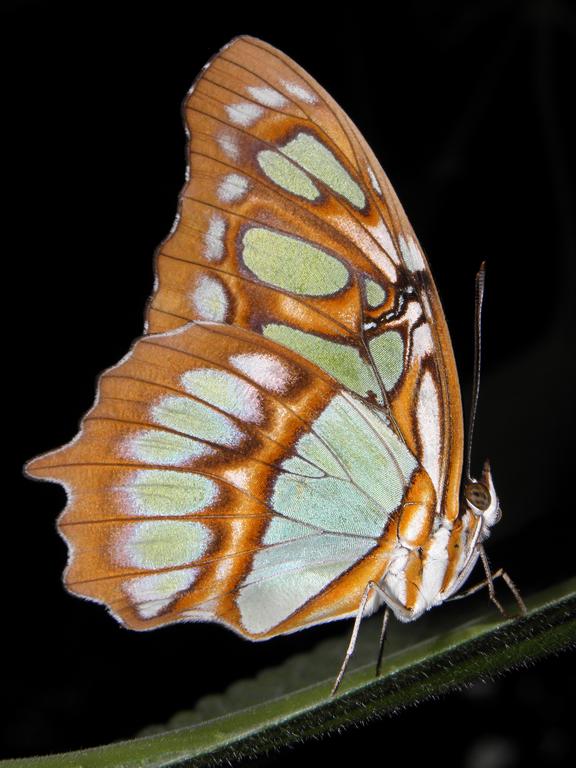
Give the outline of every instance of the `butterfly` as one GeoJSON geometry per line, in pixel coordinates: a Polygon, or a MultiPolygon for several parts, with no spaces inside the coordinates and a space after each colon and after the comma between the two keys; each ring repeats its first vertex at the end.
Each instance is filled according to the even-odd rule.
{"type": "Polygon", "coordinates": [[[384,604],[400,621],[410,621],[456,594],[481,556],[493,596],[492,577],[481,545],[501,513],[488,463],[477,481],[464,470],[464,429],[457,371],[445,318],[425,256],[386,175],[358,129],[327,92],[289,57],[260,40],[244,36],[233,39],[204,68],[188,93],[184,106],[188,135],[188,167],[174,226],[156,253],[156,284],[148,306],[144,334],[121,361],[101,376],[95,403],[72,442],[27,464],[28,475],[62,484],[68,503],[57,524],[70,549],[64,582],[70,592],[104,604],[121,624],[140,631],[179,621],[215,621],[252,640],[262,640],[333,620],[355,617],[353,639],[335,687],[339,684],[362,618],[384,604]]]}

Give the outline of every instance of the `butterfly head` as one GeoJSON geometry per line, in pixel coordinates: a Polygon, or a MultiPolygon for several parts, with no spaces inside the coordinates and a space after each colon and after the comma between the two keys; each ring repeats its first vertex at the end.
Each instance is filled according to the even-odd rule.
{"type": "Polygon", "coordinates": [[[482,518],[487,530],[500,521],[501,515],[501,511],[498,498],[494,486],[489,461],[485,460],[482,472],[481,480],[471,479],[466,482],[463,490],[464,502],[466,509],[476,516],[482,518]]]}

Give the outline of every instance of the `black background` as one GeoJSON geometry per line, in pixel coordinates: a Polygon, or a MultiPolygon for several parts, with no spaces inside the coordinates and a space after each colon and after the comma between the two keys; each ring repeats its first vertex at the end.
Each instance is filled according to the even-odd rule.
{"type": "MultiPolygon", "coordinates": [[[[261,644],[250,643],[215,625],[182,625],[142,634],[122,630],[103,608],[67,595],[59,582],[67,554],[53,524],[65,498],[60,487],[27,481],[20,472],[25,459],[69,440],[93,399],[96,374],[117,361],[142,329],[144,303],[152,288],[152,253],[172,224],[185,166],[180,104],[194,77],[211,55],[236,34],[254,34],[284,50],[323,84],[357,123],[388,173],[428,255],[450,327],[466,403],[471,379],[474,274],[483,258],[487,263],[483,383],[474,455],[476,464],[490,455],[504,514],[489,546],[492,562],[506,567],[527,595],[574,573],[573,366],[574,235],[568,150],[574,138],[568,121],[574,86],[574,6],[559,2],[436,2],[432,3],[270,4],[163,3],[143,9],[139,4],[22,2],[3,6],[4,127],[12,128],[3,173],[9,208],[3,225],[4,407],[4,473],[3,556],[0,757],[12,757],[84,747],[128,737],[211,693],[350,627],[334,624],[261,644]]],[[[262,762],[281,766],[302,758],[339,765],[348,754],[379,763],[420,760],[470,768],[567,765],[572,742],[574,661],[568,654],[471,690],[262,762]]]]}

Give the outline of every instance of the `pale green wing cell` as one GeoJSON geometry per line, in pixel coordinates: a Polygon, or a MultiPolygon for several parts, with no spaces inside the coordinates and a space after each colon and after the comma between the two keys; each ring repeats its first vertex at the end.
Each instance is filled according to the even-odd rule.
{"type": "Polygon", "coordinates": [[[339,292],[348,285],[350,277],[348,270],[342,262],[319,247],[302,239],[259,227],[252,227],[245,232],[243,238],[243,260],[246,267],[262,281],[280,289],[303,296],[318,297],[330,296],[339,292]]]}
{"type": "Polygon", "coordinates": [[[398,383],[404,368],[404,344],[401,334],[396,331],[387,331],[369,341],[369,347],[374,363],[374,367],[366,355],[364,359],[357,347],[332,340],[285,325],[269,324],[263,327],[263,335],[298,353],[324,370],[344,386],[364,398],[368,398],[371,393],[376,396],[381,405],[385,404],[381,383],[386,391],[390,391],[398,383]]]}
{"type": "Polygon", "coordinates": [[[331,150],[315,137],[307,133],[301,132],[281,148],[281,152],[329,187],[335,193],[343,197],[355,207],[360,210],[366,206],[366,196],[359,185],[336,157],[331,150]]]}
{"type": "Polygon", "coordinates": [[[391,514],[399,507],[417,463],[414,456],[392,430],[356,397],[342,394],[335,397],[313,424],[313,430],[300,439],[296,446],[296,456],[322,469],[325,474],[321,477],[295,473],[291,458],[283,467],[293,471],[280,473],[275,484],[271,502],[274,510],[283,516],[331,532],[357,536],[380,537],[391,514]]]}
{"type": "Polygon", "coordinates": [[[395,387],[401,376],[404,369],[404,344],[403,337],[398,331],[390,330],[385,332],[374,338],[369,342],[369,349],[381,378],[386,391],[390,391],[395,387]]]}
{"type": "Polygon", "coordinates": [[[382,286],[371,279],[367,278],[365,281],[365,288],[367,304],[371,308],[379,307],[386,301],[386,291],[382,286]]]}
{"type": "Polygon", "coordinates": [[[259,165],[268,178],[287,191],[310,201],[314,201],[320,197],[320,192],[307,174],[297,165],[279,152],[268,150],[258,152],[257,159],[259,165]]]}

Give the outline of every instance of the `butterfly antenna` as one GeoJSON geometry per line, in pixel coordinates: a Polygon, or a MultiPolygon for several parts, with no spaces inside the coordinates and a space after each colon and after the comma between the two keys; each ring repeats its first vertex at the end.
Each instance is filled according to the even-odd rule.
{"type": "Polygon", "coordinates": [[[480,383],[481,355],[481,320],[485,281],[485,262],[482,262],[475,281],[475,322],[474,355],[473,387],[466,450],[466,456],[465,473],[468,480],[472,480],[470,472],[471,466],[471,457],[473,437],[479,395],[480,383]]]}

